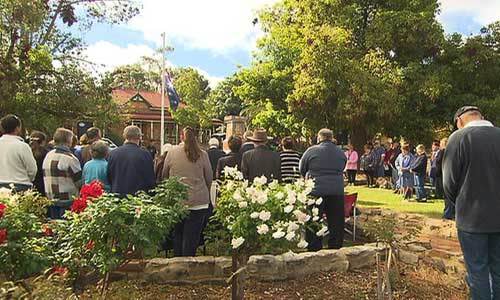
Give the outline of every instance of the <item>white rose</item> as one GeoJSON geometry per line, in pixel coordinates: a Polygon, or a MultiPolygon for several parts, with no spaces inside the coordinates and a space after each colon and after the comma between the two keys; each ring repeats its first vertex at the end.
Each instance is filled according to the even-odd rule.
{"type": "Polygon", "coordinates": [[[232,246],[233,249],[237,249],[238,248],[244,243],[245,239],[242,237],[235,238],[233,238],[231,242],[232,246]]]}
{"type": "Polygon", "coordinates": [[[271,216],[271,213],[267,211],[264,211],[264,210],[259,213],[259,219],[263,221],[264,221],[264,222],[269,220],[271,216]]]}
{"type": "Polygon", "coordinates": [[[308,244],[305,240],[301,240],[297,245],[297,247],[302,249],[307,247],[308,245],[308,244]]]}
{"type": "Polygon", "coordinates": [[[278,193],[277,192],[275,196],[278,200],[282,200],[285,196],[283,192],[279,192],[278,193]]]}
{"type": "Polygon", "coordinates": [[[274,179],[269,185],[270,188],[273,189],[277,188],[279,186],[279,182],[278,181],[274,179]]]}
{"type": "Polygon", "coordinates": [[[297,200],[302,203],[306,203],[307,201],[307,194],[303,193],[300,193],[299,195],[298,193],[297,200]]]}
{"type": "Polygon", "coordinates": [[[246,208],[248,205],[249,204],[245,201],[240,202],[238,204],[239,208],[246,208]]]}
{"type": "Polygon", "coordinates": [[[319,214],[319,209],[316,207],[315,206],[312,210],[313,217],[314,216],[318,216],[319,214]]]}
{"type": "Polygon", "coordinates": [[[275,239],[279,239],[285,236],[287,234],[280,229],[279,230],[273,233],[272,236],[275,239]]]}
{"type": "Polygon", "coordinates": [[[322,198],[318,198],[315,203],[315,204],[319,206],[319,204],[320,206],[323,201],[323,199],[322,198]]]}
{"type": "Polygon", "coordinates": [[[267,201],[268,200],[267,193],[266,191],[256,191],[254,196],[255,198],[255,202],[262,205],[263,203],[264,205],[267,201]]]}
{"type": "Polygon", "coordinates": [[[315,234],[319,237],[325,236],[325,235],[328,230],[329,229],[325,226],[324,226],[315,234]]]}
{"type": "Polygon", "coordinates": [[[233,195],[233,197],[236,201],[240,201],[244,200],[241,194],[240,190],[236,190],[233,195]]]}
{"type": "Polygon", "coordinates": [[[315,204],[317,202],[313,199],[309,199],[307,202],[308,205],[310,206],[315,204]]]}
{"type": "Polygon", "coordinates": [[[294,208],[293,205],[286,205],[288,206],[284,207],[284,211],[285,213],[289,213],[293,211],[294,208]]]}
{"type": "Polygon", "coordinates": [[[263,185],[267,183],[267,178],[264,176],[259,176],[261,177],[256,177],[254,180],[254,184],[259,185],[263,185]]]}
{"type": "Polygon", "coordinates": [[[285,237],[288,241],[292,241],[295,237],[295,233],[293,232],[288,232],[285,237]]]}
{"type": "Polygon", "coordinates": [[[288,224],[287,231],[290,232],[294,232],[300,228],[299,225],[294,222],[289,222],[288,224]]]}
{"type": "Polygon", "coordinates": [[[317,222],[319,220],[319,216],[314,216],[312,220],[315,222],[317,222]]]}
{"type": "Polygon", "coordinates": [[[304,224],[306,222],[310,219],[310,216],[304,213],[299,210],[295,210],[294,213],[294,214],[297,219],[297,220],[300,224],[304,224]]]}
{"type": "Polygon", "coordinates": [[[1,188],[0,189],[0,198],[9,198],[11,195],[12,191],[13,190],[3,187],[1,188]]]}
{"type": "Polygon", "coordinates": [[[257,225],[257,230],[258,234],[263,235],[263,234],[267,234],[269,230],[269,228],[266,224],[262,224],[258,226],[257,225]]]}
{"type": "Polygon", "coordinates": [[[252,212],[250,216],[253,220],[254,219],[259,218],[259,212],[252,212]]]}
{"type": "Polygon", "coordinates": [[[288,198],[287,196],[286,202],[291,205],[295,204],[296,200],[297,200],[296,197],[296,193],[293,191],[289,191],[288,194],[288,198]]]}

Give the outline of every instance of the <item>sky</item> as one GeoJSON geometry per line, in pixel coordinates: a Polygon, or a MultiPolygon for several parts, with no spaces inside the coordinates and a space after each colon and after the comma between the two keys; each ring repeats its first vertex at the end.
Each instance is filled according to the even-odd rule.
{"type": "MultiPolygon", "coordinates": [[[[114,69],[116,66],[138,62],[142,56],[151,55],[155,49],[161,46],[161,33],[165,32],[168,45],[175,50],[167,54],[168,64],[174,66],[195,68],[208,79],[212,88],[225,77],[234,73],[241,66],[249,66],[256,41],[262,34],[258,26],[252,24],[257,10],[267,5],[271,5],[278,0],[183,0],[179,1],[169,0],[144,0],[141,13],[126,24],[114,25],[98,24],[82,36],[88,47],[85,54],[88,60],[97,64],[95,68],[101,72],[114,69]]],[[[483,26],[500,19],[500,0],[441,0],[441,13],[438,18],[447,34],[457,32],[467,35],[478,33],[483,26]]]]}

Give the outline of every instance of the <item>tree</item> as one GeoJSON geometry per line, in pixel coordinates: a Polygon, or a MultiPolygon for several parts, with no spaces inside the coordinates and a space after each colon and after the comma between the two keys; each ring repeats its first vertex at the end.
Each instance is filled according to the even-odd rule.
{"type": "Polygon", "coordinates": [[[119,23],[126,21],[138,13],[138,6],[135,2],[126,0],[109,1],[81,0],[74,1],[70,0],[0,1],[0,82],[2,87],[0,91],[0,116],[9,112],[15,112],[22,116],[28,124],[35,125],[44,122],[51,124],[61,124],[63,120],[91,117],[96,115],[87,111],[102,109],[99,102],[109,100],[106,106],[111,106],[109,96],[96,100],[102,96],[101,83],[82,70],[82,64],[87,63],[80,55],[84,47],[83,43],[75,34],[77,24],[81,30],[89,29],[95,22],[119,23]],[[54,67],[55,63],[62,67],[54,67]]]}
{"type": "Polygon", "coordinates": [[[193,68],[180,68],[173,71],[174,84],[183,105],[178,108],[173,114],[174,118],[180,126],[190,126],[196,128],[206,128],[211,126],[212,120],[215,116],[215,108],[209,104],[207,98],[210,92],[208,80],[196,70],[193,68]]]}
{"type": "Polygon", "coordinates": [[[337,130],[348,129],[355,143],[360,145],[378,131],[390,131],[401,115],[405,99],[401,94],[405,69],[411,62],[420,62],[433,57],[443,39],[442,30],[435,17],[438,7],[436,0],[399,0],[389,1],[367,0],[339,1],[291,0],[279,2],[275,6],[261,11],[259,19],[266,36],[259,41],[259,50],[251,67],[240,72],[239,76],[243,83],[237,90],[240,96],[251,105],[258,105],[270,101],[274,108],[293,115],[300,123],[309,124],[310,135],[321,127],[328,126],[337,130]]]}
{"type": "Polygon", "coordinates": [[[243,108],[243,102],[239,96],[235,92],[235,88],[241,85],[241,82],[237,76],[234,74],[225,79],[216,86],[210,93],[208,100],[210,104],[214,107],[215,111],[215,117],[216,117],[222,120],[225,116],[230,115],[239,115],[243,108]]]}
{"type": "Polygon", "coordinates": [[[157,91],[161,85],[161,75],[157,72],[148,70],[143,67],[140,63],[133,64],[120,66],[115,69],[108,75],[111,79],[113,88],[118,88],[140,90],[153,91],[157,91]]]}

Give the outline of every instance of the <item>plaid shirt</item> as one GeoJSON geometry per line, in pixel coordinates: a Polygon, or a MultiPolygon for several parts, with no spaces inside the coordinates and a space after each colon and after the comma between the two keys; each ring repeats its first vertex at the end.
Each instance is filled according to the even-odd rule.
{"type": "Polygon", "coordinates": [[[69,207],[73,201],[73,197],[77,197],[79,193],[79,187],[81,184],[82,172],[79,160],[73,155],[69,148],[62,146],[56,146],[55,150],[48,153],[43,163],[43,169],[45,189],[49,199],[55,200],[55,206],[69,207]]]}

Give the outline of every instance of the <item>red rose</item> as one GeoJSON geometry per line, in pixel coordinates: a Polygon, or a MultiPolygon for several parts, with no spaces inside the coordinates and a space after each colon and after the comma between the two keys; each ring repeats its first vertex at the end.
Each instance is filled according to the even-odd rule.
{"type": "Polygon", "coordinates": [[[0,229],[0,245],[6,242],[7,240],[7,230],[5,229],[0,229]]]}
{"type": "Polygon", "coordinates": [[[0,218],[2,218],[4,214],[6,207],[6,205],[2,203],[0,203],[0,218]]]}
{"type": "Polygon", "coordinates": [[[52,269],[52,270],[54,274],[58,274],[64,276],[68,273],[68,268],[60,266],[54,266],[52,269]]]}
{"type": "Polygon", "coordinates": [[[87,248],[85,249],[90,251],[94,249],[95,244],[93,240],[89,240],[86,245],[85,247],[87,248]]]}
{"type": "Polygon", "coordinates": [[[84,211],[86,209],[87,205],[87,199],[83,197],[82,197],[74,200],[71,206],[71,211],[76,213],[80,213],[84,211]]]}
{"type": "Polygon", "coordinates": [[[51,228],[46,224],[45,223],[42,227],[43,234],[46,236],[52,236],[53,234],[53,232],[51,228]]]}
{"type": "Polygon", "coordinates": [[[104,192],[103,185],[100,181],[96,180],[91,183],[82,187],[80,194],[81,197],[86,198],[91,198],[96,199],[102,196],[104,192]]]}

